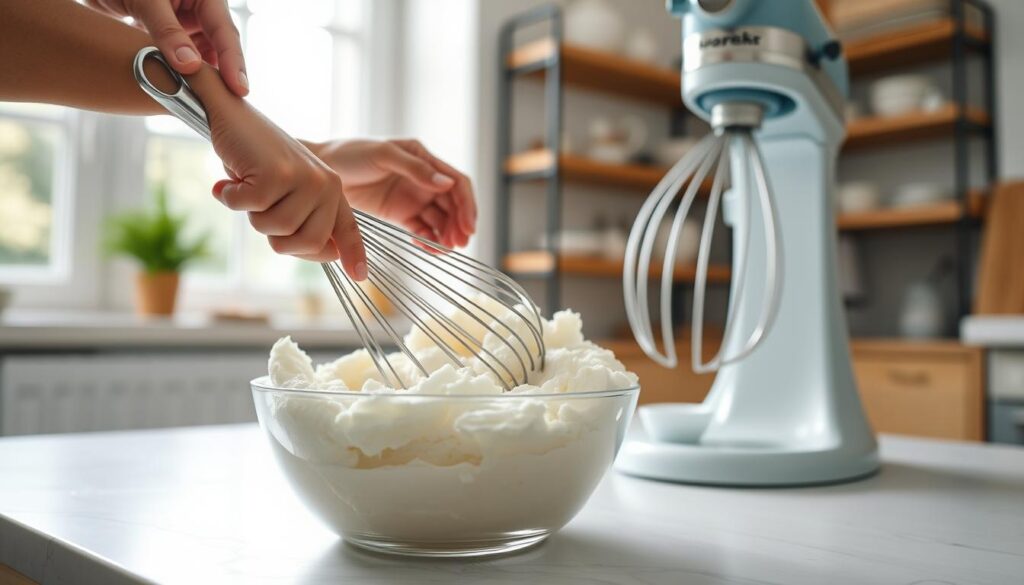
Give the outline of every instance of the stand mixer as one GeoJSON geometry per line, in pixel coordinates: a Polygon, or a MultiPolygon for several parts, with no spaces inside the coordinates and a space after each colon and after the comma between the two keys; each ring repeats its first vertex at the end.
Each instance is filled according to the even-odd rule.
{"type": "Polygon", "coordinates": [[[853,376],[835,269],[837,235],[832,206],[837,153],[845,133],[842,112],[848,82],[845,62],[812,0],[668,0],[668,9],[683,18],[683,98],[687,108],[710,123],[714,131],[672,168],[645,203],[629,236],[623,280],[627,314],[636,339],[647,354],[667,368],[678,365],[673,335],[671,295],[675,248],[680,228],[702,186],[711,183],[694,286],[691,358],[695,372],[719,372],[703,404],[651,404],[638,410],[647,435],[626,441],[615,465],[624,473],[656,479],[703,484],[753,486],[801,485],[849,480],[872,474],[879,466],[875,439],[863,413],[853,376]],[[719,202],[725,223],[732,227],[733,271],[721,349],[711,361],[703,362],[702,347],[706,275],[719,202]],[[648,306],[648,278],[658,226],[676,203],[660,286],[661,350],[657,347],[648,306]]]}

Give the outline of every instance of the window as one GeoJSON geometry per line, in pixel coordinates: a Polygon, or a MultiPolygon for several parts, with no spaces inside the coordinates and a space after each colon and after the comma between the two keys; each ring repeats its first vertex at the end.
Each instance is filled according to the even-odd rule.
{"type": "Polygon", "coordinates": [[[62,240],[68,218],[67,193],[69,165],[68,151],[71,113],[63,108],[36,104],[0,104],[0,283],[45,282],[59,278],[66,270],[66,256],[62,240]]]}
{"type": "MultiPolygon", "coordinates": [[[[170,116],[135,118],[104,115],[45,105],[0,103],[0,286],[13,286],[18,307],[95,309],[130,307],[132,269],[128,262],[105,263],[101,247],[105,217],[118,211],[150,204],[157,184],[166,187],[172,208],[188,215],[191,234],[210,233],[211,255],[188,270],[184,284],[184,308],[204,308],[234,297],[269,308],[291,305],[297,282],[309,281],[309,265],[273,253],[265,239],[249,227],[245,214],[224,209],[210,194],[211,185],[225,174],[210,145],[170,116]]],[[[393,67],[389,46],[396,21],[391,0],[228,0],[245,48],[252,103],[291,134],[311,141],[390,133],[394,107],[390,86],[393,67]]]]}
{"type": "MultiPolygon", "coordinates": [[[[366,0],[304,0],[293,2],[270,0],[231,0],[231,9],[243,40],[248,74],[252,87],[249,99],[254,105],[292,135],[311,140],[351,137],[367,133],[366,71],[369,4],[366,0]]],[[[190,216],[190,228],[197,234],[210,232],[212,254],[187,274],[186,287],[194,291],[237,292],[255,296],[295,291],[294,278],[300,268],[297,260],[275,254],[262,236],[250,229],[245,214],[228,211],[210,196],[210,186],[225,175],[210,146],[178,121],[165,115],[146,120],[145,191],[150,194],[159,183],[166,187],[172,206],[190,216]]]]}

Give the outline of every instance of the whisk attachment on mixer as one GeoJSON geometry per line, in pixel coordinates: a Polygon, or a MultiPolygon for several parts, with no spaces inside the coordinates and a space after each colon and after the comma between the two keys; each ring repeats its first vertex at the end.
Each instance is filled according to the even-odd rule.
{"type": "Polygon", "coordinates": [[[757,103],[727,102],[711,107],[712,132],[684,156],[660,181],[641,208],[628,239],[623,276],[625,305],[630,325],[641,348],[654,360],[666,367],[674,367],[678,364],[673,327],[672,291],[676,262],[677,243],[684,223],[698,195],[710,178],[711,182],[696,263],[694,281],[691,359],[693,371],[709,372],[741,359],[753,351],[768,332],[777,311],[782,279],[781,245],[774,202],[761,154],[751,135],[752,131],[760,126],[763,110],[757,103]],[[732,222],[736,234],[733,263],[733,285],[727,309],[721,347],[711,360],[703,362],[703,336],[707,281],[711,247],[718,210],[727,188],[735,199],[740,213],[732,222]],[[758,318],[739,349],[725,355],[736,333],[736,315],[740,300],[747,292],[747,272],[750,249],[751,202],[757,202],[764,232],[765,284],[758,318]],[[658,351],[648,301],[648,285],[658,229],[673,204],[677,202],[662,260],[660,291],[660,316],[663,351],[658,351]]]}
{"type": "MultiPolygon", "coordinates": [[[[394,308],[441,351],[449,362],[458,367],[467,366],[467,358],[474,358],[496,377],[507,390],[527,382],[529,374],[544,368],[543,324],[539,308],[515,281],[484,263],[362,212],[354,211],[367,252],[368,281],[383,294],[394,308]]],[[[368,321],[376,324],[421,375],[430,374],[390,321],[389,317],[361,286],[351,279],[338,262],[324,263],[323,268],[339,300],[384,380],[393,387],[408,387],[383,345],[378,342],[368,321]]]]}

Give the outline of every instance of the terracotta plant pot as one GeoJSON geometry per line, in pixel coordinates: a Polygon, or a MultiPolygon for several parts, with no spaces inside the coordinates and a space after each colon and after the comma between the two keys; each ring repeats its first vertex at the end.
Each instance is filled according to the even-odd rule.
{"type": "Polygon", "coordinates": [[[173,314],[175,306],[179,281],[179,274],[175,272],[159,272],[155,273],[139,272],[136,277],[136,289],[135,304],[137,314],[144,316],[165,316],[173,314]]]}

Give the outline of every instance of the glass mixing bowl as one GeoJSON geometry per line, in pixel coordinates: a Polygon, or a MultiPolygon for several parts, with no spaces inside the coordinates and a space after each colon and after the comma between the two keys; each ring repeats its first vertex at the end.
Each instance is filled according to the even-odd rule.
{"type": "Polygon", "coordinates": [[[536,544],[566,524],[581,509],[613,461],[635,408],[639,387],[606,391],[548,394],[440,395],[314,391],[274,388],[266,377],[251,382],[256,412],[275,457],[297,494],[314,514],[353,545],[383,552],[424,556],[475,556],[509,552],[536,544]]]}

